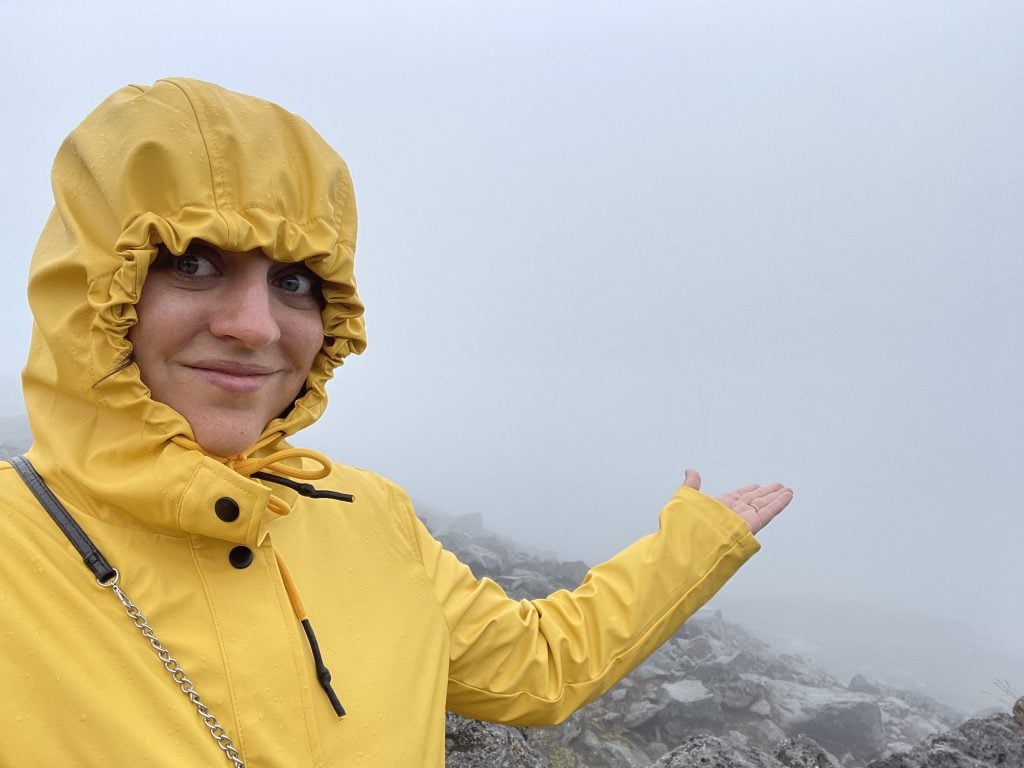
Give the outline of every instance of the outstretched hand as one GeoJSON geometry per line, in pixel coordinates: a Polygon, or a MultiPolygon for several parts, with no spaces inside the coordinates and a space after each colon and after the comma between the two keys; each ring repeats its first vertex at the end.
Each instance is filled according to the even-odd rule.
{"type": "MultiPolygon", "coordinates": [[[[764,486],[757,484],[746,485],[715,498],[721,503],[741,517],[755,534],[765,526],[789,504],[793,497],[793,490],[781,484],[776,483],[764,486]]],[[[684,485],[700,491],[701,481],[700,473],[693,469],[686,469],[684,485]]]]}

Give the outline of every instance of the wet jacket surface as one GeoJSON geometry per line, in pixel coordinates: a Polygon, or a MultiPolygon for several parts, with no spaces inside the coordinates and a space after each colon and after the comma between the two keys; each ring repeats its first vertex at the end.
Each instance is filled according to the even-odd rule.
{"type": "MultiPolygon", "coordinates": [[[[511,601],[491,580],[479,580],[428,534],[401,488],[371,472],[322,462],[314,452],[290,450],[289,437],[324,414],[326,383],[346,356],[364,349],[362,311],[352,272],[356,217],[351,183],[344,163],[306,123],[272,104],[194,81],[176,80],[118,90],[63,145],[54,164],[55,207],[33,256],[29,294],[36,323],[23,385],[35,442],[28,456],[60,500],[119,571],[121,583],[251,766],[443,766],[445,708],[473,717],[517,724],[555,723],[612,685],[661,643],[758,548],[744,521],[714,501],[684,487],[661,512],[659,529],[592,571],[579,589],[528,602],[511,601]],[[125,337],[158,243],[178,254],[195,238],[238,252],[260,248],[277,261],[303,261],[323,279],[325,341],[299,398],[244,456],[216,457],[201,451],[183,417],[148,396],[125,337]],[[309,617],[347,715],[339,718],[319,684],[299,615],[309,617]],[[260,470],[313,483],[316,487],[354,494],[354,502],[305,498],[285,486],[252,478],[260,470]]],[[[0,766],[228,765],[213,738],[111,591],[98,586],[73,548],[9,465],[0,463],[0,722],[0,766]]]]}

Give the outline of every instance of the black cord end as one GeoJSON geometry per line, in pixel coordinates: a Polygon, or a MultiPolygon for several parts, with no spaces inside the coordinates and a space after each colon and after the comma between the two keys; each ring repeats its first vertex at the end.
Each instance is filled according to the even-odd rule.
{"type": "Polygon", "coordinates": [[[312,653],[318,681],[328,698],[332,707],[339,718],[346,716],[346,711],[331,684],[331,673],[324,663],[314,631],[308,619],[302,619],[301,623],[304,630],[312,653]]]}
{"type": "Polygon", "coordinates": [[[354,496],[348,493],[332,491],[320,490],[308,483],[302,483],[283,477],[264,472],[254,472],[251,477],[279,484],[287,487],[308,498],[317,498],[330,499],[347,502],[354,502],[354,496]]]}

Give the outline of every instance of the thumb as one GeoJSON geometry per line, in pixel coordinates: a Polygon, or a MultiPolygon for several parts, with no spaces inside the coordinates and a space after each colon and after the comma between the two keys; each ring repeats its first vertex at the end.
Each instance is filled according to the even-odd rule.
{"type": "Polygon", "coordinates": [[[698,471],[688,467],[685,471],[685,479],[683,485],[696,490],[700,490],[701,484],[701,477],[698,471]]]}

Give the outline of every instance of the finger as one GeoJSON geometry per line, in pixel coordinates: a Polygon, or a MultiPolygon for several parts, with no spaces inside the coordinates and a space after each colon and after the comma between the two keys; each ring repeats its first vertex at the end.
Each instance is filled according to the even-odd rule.
{"type": "Polygon", "coordinates": [[[762,487],[758,484],[748,484],[734,490],[729,493],[731,494],[735,494],[738,496],[748,493],[754,492],[758,489],[762,487]]]}
{"type": "Polygon", "coordinates": [[[717,496],[716,499],[735,511],[736,507],[741,503],[741,498],[752,489],[760,487],[752,484],[752,486],[748,486],[717,496]]]}
{"type": "Polygon", "coordinates": [[[761,485],[759,484],[746,487],[750,490],[744,492],[754,495],[766,495],[770,493],[773,493],[784,487],[781,483],[771,483],[773,484],[761,485]]]}
{"type": "Polygon", "coordinates": [[[779,506],[779,511],[786,506],[793,497],[793,490],[784,486],[780,486],[779,488],[769,493],[758,496],[747,500],[751,505],[756,505],[760,508],[773,507],[779,506]]]}
{"type": "Polygon", "coordinates": [[[764,486],[759,485],[747,486],[741,489],[740,500],[745,503],[757,502],[761,499],[764,499],[784,488],[783,484],[777,483],[764,486]]]}
{"type": "Polygon", "coordinates": [[[735,511],[748,522],[754,534],[765,526],[787,506],[792,501],[793,493],[791,489],[780,485],[775,491],[757,498],[738,502],[738,507],[735,511]]]}
{"type": "Polygon", "coordinates": [[[766,524],[773,518],[785,509],[792,500],[794,495],[792,490],[784,487],[775,493],[757,502],[760,508],[760,513],[766,524]]]}
{"type": "Polygon", "coordinates": [[[696,490],[700,490],[701,484],[701,477],[698,471],[688,467],[685,471],[685,475],[684,486],[696,490]]]}

